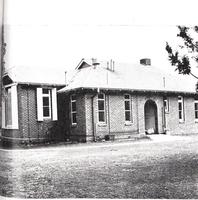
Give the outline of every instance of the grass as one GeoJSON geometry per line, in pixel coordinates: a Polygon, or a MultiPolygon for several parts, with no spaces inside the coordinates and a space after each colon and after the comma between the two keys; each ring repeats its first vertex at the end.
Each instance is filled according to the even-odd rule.
{"type": "Polygon", "coordinates": [[[66,146],[59,147],[28,149],[24,150],[2,151],[0,155],[1,159],[0,170],[0,191],[2,196],[25,198],[183,198],[198,198],[198,159],[197,155],[198,137],[190,137],[186,140],[171,141],[154,143],[152,142],[142,142],[110,143],[103,145],[99,144],[66,146]]]}

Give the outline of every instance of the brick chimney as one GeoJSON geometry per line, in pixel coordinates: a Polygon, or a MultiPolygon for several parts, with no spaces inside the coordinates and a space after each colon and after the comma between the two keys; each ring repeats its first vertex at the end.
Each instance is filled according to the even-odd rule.
{"type": "Polygon", "coordinates": [[[145,65],[149,65],[150,67],[151,63],[151,59],[147,58],[144,58],[140,60],[140,64],[145,65]]]}
{"type": "Polygon", "coordinates": [[[100,64],[97,60],[97,58],[92,58],[92,65],[95,66],[100,64]]]}

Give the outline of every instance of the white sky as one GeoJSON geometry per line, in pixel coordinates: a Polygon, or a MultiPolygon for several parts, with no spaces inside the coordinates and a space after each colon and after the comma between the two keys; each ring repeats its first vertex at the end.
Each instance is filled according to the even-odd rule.
{"type": "Polygon", "coordinates": [[[170,65],[167,60],[167,54],[165,50],[165,42],[175,43],[177,30],[174,25],[196,25],[198,16],[196,0],[120,0],[6,0],[6,8],[7,40],[8,45],[6,63],[6,67],[23,66],[45,67],[66,69],[64,70],[74,69],[78,63],[83,58],[90,58],[95,57],[99,59],[112,59],[116,61],[136,63],[142,58],[147,57],[151,58],[153,65],[163,68],[169,68],[170,65]]]}

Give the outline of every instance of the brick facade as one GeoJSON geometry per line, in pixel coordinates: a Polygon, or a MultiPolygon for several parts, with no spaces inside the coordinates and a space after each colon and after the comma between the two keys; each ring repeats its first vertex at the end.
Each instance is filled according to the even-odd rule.
{"type": "Polygon", "coordinates": [[[63,140],[63,137],[58,126],[58,122],[56,121],[49,120],[39,121],[37,119],[37,111],[36,86],[22,85],[19,84],[17,87],[18,101],[18,118],[19,128],[18,130],[12,129],[3,129],[2,132],[2,139],[6,141],[17,143],[38,143],[46,141],[59,141],[63,140]]]}
{"type": "Polygon", "coordinates": [[[195,122],[194,103],[194,95],[183,95],[184,101],[184,122],[179,122],[178,109],[178,94],[166,94],[169,101],[169,113],[164,113],[163,100],[165,93],[141,92],[134,92],[130,91],[126,92],[122,91],[104,91],[105,97],[105,123],[98,122],[98,92],[78,92],[66,94],[61,92],[58,96],[58,120],[56,121],[49,120],[39,121],[37,119],[37,109],[36,86],[24,85],[17,85],[18,103],[18,113],[19,129],[2,129],[2,138],[19,143],[37,143],[47,141],[71,141],[86,142],[109,138],[118,139],[129,139],[145,133],[145,106],[146,102],[151,101],[156,104],[157,112],[157,127],[158,133],[176,134],[180,135],[193,134],[198,134],[198,123],[195,122]],[[129,94],[131,98],[131,122],[125,122],[124,94],[129,94]],[[71,95],[75,95],[76,97],[77,124],[71,124],[71,95]]]}
{"type": "MultiPolygon", "coordinates": [[[[95,136],[104,137],[107,135],[115,135],[115,138],[130,138],[140,133],[145,133],[144,114],[144,105],[147,100],[151,99],[157,103],[158,113],[162,113],[163,103],[163,97],[156,95],[144,95],[136,94],[131,93],[132,115],[132,123],[125,123],[124,108],[124,94],[106,94],[106,123],[102,124],[98,122],[97,107],[97,96],[93,97],[86,95],[86,128],[88,136],[93,135],[93,131],[95,132],[95,136]],[[93,107],[94,111],[91,111],[91,102],[93,101],[93,107]],[[94,116],[93,118],[94,124],[91,119],[93,114],[94,116]]],[[[161,133],[163,132],[162,125],[162,115],[158,114],[158,128],[159,132],[161,133]]]]}
{"type": "MultiPolygon", "coordinates": [[[[169,103],[169,112],[167,113],[164,112],[163,98],[165,94],[161,93],[141,92],[143,93],[133,92],[128,92],[131,96],[132,112],[132,123],[125,123],[124,100],[124,93],[125,92],[121,91],[116,93],[106,93],[105,98],[105,123],[98,123],[98,108],[97,93],[83,93],[77,95],[77,124],[74,126],[71,125],[70,106],[70,96],[68,93],[67,95],[61,94],[63,99],[67,99],[67,104],[63,105],[68,109],[65,110],[68,117],[64,119],[66,124],[68,125],[67,137],[72,140],[85,141],[93,141],[97,138],[103,139],[108,135],[112,136],[113,135],[115,139],[124,139],[136,137],[140,134],[145,134],[145,103],[150,100],[156,104],[157,110],[157,127],[158,133],[177,134],[198,134],[198,123],[195,122],[194,109],[194,96],[184,96],[184,111],[185,119],[183,123],[179,123],[178,110],[178,95],[174,94],[168,95],[169,103]]],[[[60,116],[60,121],[62,120],[60,116]]]]}
{"type": "Polygon", "coordinates": [[[197,134],[198,134],[198,124],[195,120],[194,101],[194,97],[184,96],[184,122],[179,122],[178,117],[178,96],[171,96],[170,98],[169,96],[170,106],[169,112],[170,113],[166,114],[166,118],[167,128],[170,132],[170,134],[175,135],[197,134]]]}
{"type": "Polygon", "coordinates": [[[62,134],[63,136],[64,134],[65,139],[73,140],[81,142],[85,142],[87,137],[86,134],[86,125],[85,106],[85,95],[80,94],[76,95],[76,99],[77,117],[77,123],[76,125],[72,125],[71,122],[71,103],[70,99],[71,95],[66,95],[60,94],[58,97],[58,116],[59,120],[58,123],[60,127],[62,134]]]}

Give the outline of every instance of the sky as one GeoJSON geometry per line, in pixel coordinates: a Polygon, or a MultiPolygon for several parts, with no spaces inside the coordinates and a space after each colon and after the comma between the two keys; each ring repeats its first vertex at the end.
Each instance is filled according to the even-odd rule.
{"type": "Polygon", "coordinates": [[[95,58],[108,60],[112,59],[116,62],[138,63],[141,58],[151,58],[152,64],[165,70],[172,70],[173,68],[169,63],[167,59],[167,54],[165,50],[166,40],[171,44],[175,45],[177,40],[176,36],[177,32],[176,25],[196,25],[198,17],[197,6],[196,0],[190,0],[186,1],[180,0],[6,0],[6,10],[5,15],[7,51],[6,56],[6,67],[23,66],[39,68],[52,68],[70,70],[75,68],[82,58],[95,58]]]}

